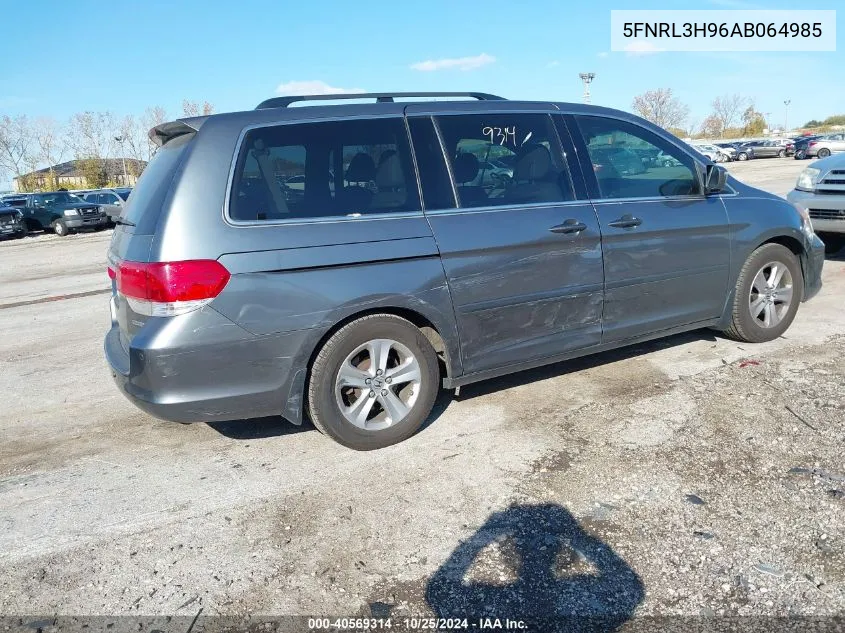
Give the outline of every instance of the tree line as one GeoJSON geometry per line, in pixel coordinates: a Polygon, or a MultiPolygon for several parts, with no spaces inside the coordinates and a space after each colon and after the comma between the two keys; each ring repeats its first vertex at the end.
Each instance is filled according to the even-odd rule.
{"type": "MultiPolygon", "coordinates": [[[[739,94],[732,94],[716,97],[711,103],[711,113],[701,121],[690,119],[690,108],[674,95],[670,87],[647,91],[633,98],[632,107],[633,111],[642,117],[680,137],[703,138],[736,138],[762,135],[766,128],[783,127],[770,125],[765,114],[756,109],[754,100],[739,94]]],[[[811,120],[803,127],[810,128],[823,128],[835,125],[845,125],[845,115],[835,115],[823,121],[811,120]]]]}
{"type": "MultiPolygon", "coordinates": [[[[114,184],[106,167],[109,159],[127,158],[126,168],[128,175],[137,177],[158,148],[147,137],[150,129],[171,119],[162,106],[151,106],[138,115],[130,114],[120,117],[111,112],[88,111],[74,114],[65,121],[58,121],[52,117],[0,116],[0,180],[17,178],[19,190],[30,191],[37,187],[49,190],[58,189],[58,176],[53,169],[56,165],[74,159],[85,181],[86,188],[100,188],[114,184]],[[42,168],[49,168],[48,172],[38,179],[26,176],[42,168]]],[[[211,103],[183,100],[181,116],[187,117],[211,114],[215,110],[211,103]]]]}

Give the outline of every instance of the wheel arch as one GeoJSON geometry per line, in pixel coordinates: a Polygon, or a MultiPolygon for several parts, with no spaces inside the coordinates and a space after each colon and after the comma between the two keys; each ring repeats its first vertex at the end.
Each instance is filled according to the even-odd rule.
{"type": "Polygon", "coordinates": [[[796,236],[783,233],[778,233],[760,237],[746,253],[741,262],[736,266],[731,278],[731,284],[717,329],[727,328],[731,321],[732,308],[735,296],[737,279],[744,263],[753,253],[766,244],[779,244],[789,249],[798,259],[804,281],[806,282],[806,261],[807,253],[802,242],[796,236]]]}
{"type": "Polygon", "coordinates": [[[457,338],[457,329],[454,322],[450,323],[433,309],[426,309],[425,304],[413,305],[401,300],[395,300],[363,309],[351,311],[335,319],[332,325],[326,329],[320,329],[309,345],[306,345],[295,365],[300,368],[292,379],[288,396],[284,405],[284,417],[294,424],[301,424],[304,413],[304,397],[314,360],[322,347],[337,331],[356,319],[375,314],[391,314],[405,319],[420,329],[432,345],[443,366],[446,379],[462,374],[459,344],[457,338]]]}

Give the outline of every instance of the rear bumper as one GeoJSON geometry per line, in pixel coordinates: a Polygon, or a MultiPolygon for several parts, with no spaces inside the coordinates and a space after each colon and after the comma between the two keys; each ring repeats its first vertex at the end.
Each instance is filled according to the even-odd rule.
{"type": "Polygon", "coordinates": [[[300,382],[295,379],[300,373],[293,360],[311,334],[310,330],[263,336],[250,334],[212,309],[204,308],[179,317],[151,318],[127,347],[116,321],[105,337],[104,350],[113,378],[121,393],[140,409],[158,418],[176,422],[199,422],[228,421],[260,417],[284,415],[292,422],[300,423],[300,415],[290,415],[288,400],[300,382]]]}

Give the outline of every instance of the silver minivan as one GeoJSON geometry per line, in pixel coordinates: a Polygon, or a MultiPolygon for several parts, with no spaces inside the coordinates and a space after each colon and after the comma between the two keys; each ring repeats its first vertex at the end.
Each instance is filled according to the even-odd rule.
{"type": "Polygon", "coordinates": [[[262,102],[255,110],[182,119],[157,126],[149,135],[160,147],[142,175],[118,220],[109,251],[112,326],[105,338],[105,353],[118,387],[133,403],[155,416],[181,422],[232,420],[280,415],[297,425],[307,416],[320,431],[348,447],[374,450],[414,435],[429,415],[438,392],[500,375],[694,329],[712,327],[740,340],[761,343],[778,337],[790,326],[800,303],[820,291],[824,251],[807,214],[782,199],[741,183],[667,132],[629,113],[589,105],[509,100],[481,93],[383,94],[281,97],[262,102]],[[289,108],[295,101],[333,103],[289,108]]]}

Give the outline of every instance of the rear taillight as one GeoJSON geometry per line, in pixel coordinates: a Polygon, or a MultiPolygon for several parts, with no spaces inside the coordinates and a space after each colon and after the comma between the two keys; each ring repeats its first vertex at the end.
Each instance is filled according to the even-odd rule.
{"type": "Polygon", "coordinates": [[[116,274],[114,270],[111,267],[107,267],[107,269],[108,277],[113,280],[116,278],[116,274]]]}
{"type": "Polygon", "coordinates": [[[155,262],[147,263],[127,261],[121,262],[115,274],[116,283],[118,292],[125,297],[129,305],[135,312],[149,316],[175,316],[195,310],[205,305],[218,296],[229,281],[230,275],[224,266],[215,260],[193,260],[174,262],[155,262]]]}
{"type": "Polygon", "coordinates": [[[810,147],[814,146],[818,144],[816,141],[811,141],[810,143],[809,141],[808,147],[810,147]]]}

